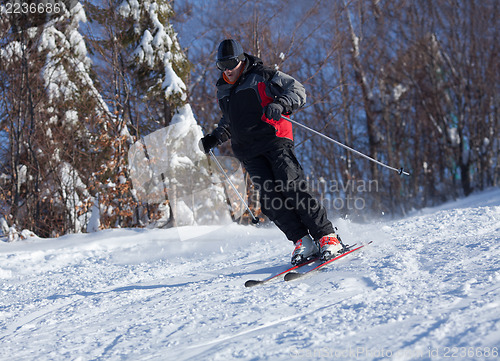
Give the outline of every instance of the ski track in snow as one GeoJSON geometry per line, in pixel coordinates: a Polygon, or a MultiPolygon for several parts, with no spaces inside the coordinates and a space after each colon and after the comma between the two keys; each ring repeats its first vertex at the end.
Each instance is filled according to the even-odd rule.
{"type": "Polygon", "coordinates": [[[32,239],[15,243],[0,243],[0,360],[240,360],[500,360],[493,348],[500,349],[500,190],[491,190],[440,207],[419,211],[403,219],[358,225],[341,219],[334,222],[346,243],[375,241],[372,245],[333,263],[324,270],[295,281],[285,282],[281,278],[253,288],[244,288],[245,280],[262,278],[286,268],[292,247],[277,229],[231,225],[220,227],[188,227],[181,230],[109,230],[91,234],[66,236],[56,239],[32,239]]]}

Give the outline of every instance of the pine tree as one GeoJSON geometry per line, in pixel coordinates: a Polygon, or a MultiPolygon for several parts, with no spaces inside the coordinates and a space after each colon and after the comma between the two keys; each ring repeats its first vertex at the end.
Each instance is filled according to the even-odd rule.
{"type": "MultiPolygon", "coordinates": [[[[124,59],[127,67],[135,75],[131,79],[132,86],[139,91],[147,111],[142,120],[146,126],[137,128],[148,133],[158,127],[165,127],[147,135],[143,143],[151,157],[157,154],[155,160],[157,171],[156,178],[149,181],[161,182],[167,194],[159,194],[160,199],[152,200],[157,202],[165,197],[169,207],[163,207],[156,225],[160,226],[172,224],[179,225],[193,224],[201,221],[214,220],[215,206],[203,207],[208,198],[221,198],[225,201],[222,188],[212,185],[203,174],[208,175],[206,158],[199,150],[197,144],[202,135],[201,128],[197,125],[190,107],[186,102],[187,90],[185,83],[189,75],[190,65],[181,49],[175,32],[169,22],[174,12],[165,0],[149,1],[124,0],[118,7],[118,12],[125,20],[123,43],[127,55],[124,59]]],[[[222,217],[227,213],[222,210],[222,217]]]]}
{"type": "Polygon", "coordinates": [[[190,71],[190,65],[180,46],[175,32],[169,22],[174,13],[167,1],[162,0],[154,1],[121,0],[117,2],[111,2],[106,6],[87,4],[93,25],[98,30],[91,30],[89,38],[93,53],[98,60],[96,70],[101,78],[103,95],[113,103],[113,109],[119,121],[124,121],[132,136],[140,136],[168,125],[178,108],[186,104],[187,96],[186,82],[190,71]]]}
{"type": "Polygon", "coordinates": [[[135,86],[141,91],[145,98],[147,106],[151,113],[156,115],[155,121],[162,119],[162,126],[168,125],[176,109],[180,107],[186,103],[186,86],[184,82],[187,78],[190,70],[190,65],[181,49],[174,31],[169,21],[173,14],[173,10],[165,0],[150,1],[124,0],[117,9],[119,13],[126,21],[124,31],[125,36],[122,41],[126,44],[125,51],[129,55],[126,59],[127,64],[137,77],[133,81],[135,86]]]}
{"type": "MultiPolygon", "coordinates": [[[[144,1],[127,0],[105,7],[89,5],[91,17],[100,27],[100,33],[92,33],[91,42],[94,53],[101,60],[99,72],[103,79],[102,84],[112,85],[102,89],[112,101],[115,120],[106,125],[107,134],[100,137],[100,148],[110,152],[111,157],[106,166],[96,174],[95,190],[99,195],[103,226],[144,225],[166,226],[191,223],[194,205],[182,207],[180,198],[173,189],[165,189],[186,169],[169,167],[173,172],[169,173],[163,168],[154,180],[150,178],[143,182],[161,182],[159,188],[148,188],[145,197],[139,198],[143,184],[135,182],[133,190],[130,184],[130,171],[122,160],[127,158],[126,152],[133,143],[131,165],[132,171],[144,164],[145,153],[135,151],[146,139],[153,140],[148,146],[151,153],[158,153],[160,158],[169,164],[176,155],[182,154],[192,158],[192,166],[203,156],[197,148],[197,141],[203,136],[187,102],[187,90],[186,86],[190,65],[180,47],[170,21],[173,14],[171,7],[166,1],[144,1]],[[179,128],[185,130],[179,138],[172,137],[172,130],[179,128]],[[154,141],[165,134],[170,134],[160,145],[154,141]],[[183,215],[174,220],[173,214],[183,208],[183,215]],[[138,162],[133,163],[137,156],[138,162]]],[[[195,174],[190,177],[183,177],[183,180],[192,179],[195,174]]],[[[189,172],[197,171],[193,167],[189,172]]],[[[185,195],[185,190],[180,192],[185,195]]]]}
{"type": "Polygon", "coordinates": [[[2,24],[6,30],[2,34],[2,75],[6,80],[1,91],[8,110],[2,120],[3,128],[9,135],[8,147],[2,155],[2,170],[8,181],[2,184],[3,197],[8,222],[19,227],[28,228],[43,236],[55,235],[85,230],[86,218],[86,205],[90,197],[83,175],[89,173],[92,156],[89,151],[89,137],[88,124],[96,114],[106,115],[106,107],[94,86],[90,76],[90,63],[83,38],[79,30],[80,23],[87,19],[81,3],[77,3],[70,10],[62,6],[57,17],[52,17],[46,23],[33,25],[28,22],[21,23],[15,18],[6,18],[2,24]]]}

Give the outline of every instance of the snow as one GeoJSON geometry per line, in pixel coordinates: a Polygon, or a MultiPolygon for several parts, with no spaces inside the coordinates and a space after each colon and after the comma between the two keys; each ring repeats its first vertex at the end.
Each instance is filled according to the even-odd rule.
{"type": "Polygon", "coordinates": [[[22,58],[23,50],[23,46],[20,42],[14,41],[10,42],[1,48],[0,49],[0,58],[1,60],[6,62],[15,60],[20,59],[22,58]]]}
{"type": "Polygon", "coordinates": [[[140,6],[137,0],[124,0],[118,8],[118,12],[124,17],[128,17],[131,16],[134,20],[138,21],[140,17],[140,6]]]}
{"type": "Polygon", "coordinates": [[[451,127],[449,128],[448,129],[448,134],[450,141],[453,146],[457,146],[460,145],[461,141],[458,131],[459,130],[455,127],[451,127]]]}
{"type": "Polygon", "coordinates": [[[19,187],[28,181],[28,169],[26,165],[21,164],[17,166],[17,174],[18,180],[17,178],[18,183],[18,187],[19,187]]]}
{"type": "MultiPolygon", "coordinates": [[[[211,225],[223,222],[231,222],[231,217],[226,200],[225,191],[221,180],[215,180],[212,176],[213,172],[205,154],[201,151],[198,144],[203,134],[201,128],[196,122],[190,105],[186,104],[178,109],[177,113],[173,117],[170,125],[149,134],[132,145],[129,151],[129,163],[130,175],[136,195],[141,201],[157,204],[161,203],[168,199],[176,225],[211,225]]],[[[238,162],[239,172],[235,170],[231,172],[233,182],[240,184],[246,182],[238,162]]],[[[226,164],[226,157],[220,157],[226,164]]],[[[230,198],[232,192],[227,192],[230,198]]]]}
{"type": "Polygon", "coordinates": [[[30,238],[12,243],[0,242],[1,303],[0,308],[0,359],[19,360],[80,360],[95,359],[118,360],[294,360],[389,360],[498,359],[500,334],[500,190],[494,189],[435,208],[423,210],[398,220],[360,224],[334,219],[346,243],[375,241],[371,245],[309,277],[286,283],[280,280],[252,288],[242,286],[247,279],[259,279],[286,268],[292,246],[276,228],[235,225],[183,227],[166,229],[116,229],[87,234],[68,235],[55,239],[30,238]]]}
{"type": "Polygon", "coordinates": [[[162,88],[166,90],[164,92],[166,99],[176,93],[181,94],[181,99],[186,101],[186,87],[184,83],[180,77],[176,73],[173,69],[170,61],[171,53],[166,53],[165,56],[164,63],[165,77],[162,84],[162,88]]]}
{"type": "Polygon", "coordinates": [[[87,226],[87,232],[91,233],[92,232],[96,232],[99,230],[100,224],[100,212],[98,204],[97,197],[93,199],[93,203],[89,219],[87,226]]]}
{"type": "Polygon", "coordinates": [[[403,94],[408,90],[408,88],[401,84],[399,84],[393,88],[393,97],[394,101],[398,101],[403,94]]]}
{"type": "Polygon", "coordinates": [[[146,62],[149,67],[153,67],[154,63],[154,51],[151,45],[153,38],[151,34],[148,30],[145,30],[139,45],[136,49],[132,54],[132,58],[136,57],[139,63],[146,62]]]}

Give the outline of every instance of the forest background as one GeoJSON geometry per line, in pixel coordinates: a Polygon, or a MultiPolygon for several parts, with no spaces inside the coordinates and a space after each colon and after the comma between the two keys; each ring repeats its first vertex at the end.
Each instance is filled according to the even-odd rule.
{"type": "MultiPolygon", "coordinates": [[[[295,129],[296,151],[317,194],[336,215],[360,221],[372,217],[395,216],[499,185],[500,170],[499,71],[499,2],[494,0],[446,0],[430,1],[336,0],[332,1],[268,0],[241,1],[225,0],[173,1],[153,0],[85,1],[67,0],[55,12],[56,1],[27,1],[26,11],[13,12],[13,1],[2,1],[0,9],[0,217],[3,234],[11,241],[32,232],[43,238],[115,227],[168,227],[178,224],[169,199],[157,205],[140,200],[130,178],[129,149],[143,138],[176,122],[176,115],[193,116],[203,133],[213,130],[220,118],[214,85],[220,74],[215,67],[215,50],[223,38],[237,38],[247,52],[261,57],[264,63],[292,75],[307,87],[308,104],[293,116],[295,120],[383,162],[410,170],[411,176],[403,178],[304,130],[295,129]]],[[[220,155],[232,155],[228,144],[219,148],[220,155]]],[[[250,206],[259,214],[257,201],[250,206]]],[[[245,216],[234,220],[245,223],[245,216]]],[[[184,142],[182,137],[170,141],[184,142]]]]}

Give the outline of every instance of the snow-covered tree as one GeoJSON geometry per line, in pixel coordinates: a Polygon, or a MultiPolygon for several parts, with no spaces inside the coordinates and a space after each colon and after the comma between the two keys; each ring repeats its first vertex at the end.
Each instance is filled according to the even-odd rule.
{"type": "Polygon", "coordinates": [[[187,88],[185,84],[189,76],[190,65],[177,40],[177,36],[170,23],[174,11],[166,0],[120,0],[97,5],[87,4],[93,25],[89,28],[89,42],[94,54],[103,94],[120,121],[124,121],[132,135],[139,136],[168,125],[178,108],[185,104],[187,99],[187,88]]]}
{"type": "Polygon", "coordinates": [[[107,112],[106,106],[95,87],[89,74],[91,65],[83,37],[79,30],[80,23],[87,20],[81,3],[75,3],[73,7],[65,8],[62,3],[58,14],[35,26],[29,22],[20,23],[19,18],[5,16],[2,23],[2,46],[0,52],[2,77],[6,80],[2,86],[3,99],[7,110],[2,117],[3,129],[9,137],[8,145],[3,149],[2,160],[4,212],[8,221],[20,227],[26,227],[43,236],[85,231],[86,218],[90,215],[85,210],[90,197],[83,175],[89,172],[90,162],[88,122],[97,116],[105,116],[107,112]]]}
{"type": "MultiPolygon", "coordinates": [[[[107,126],[108,134],[100,136],[113,144],[114,162],[99,172],[98,177],[102,185],[97,184],[104,224],[111,226],[128,224],[160,226],[191,224],[202,218],[207,218],[194,208],[203,208],[199,202],[192,202],[193,192],[213,188],[212,184],[202,186],[197,179],[204,170],[198,166],[206,156],[199,151],[197,144],[202,135],[201,129],[197,124],[187,100],[187,82],[190,66],[178,42],[176,34],[170,23],[173,12],[169,2],[162,0],[123,0],[102,5],[89,5],[91,17],[95,23],[90,32],[93,51],[97,58],[103,92],[114,110],[115,120],[107,126]],[[145,143],[146,152],[154,153],[156,158],[165,167],[152,176],[147,169],[142,173],[141,166],[147,163],[146,155],[141,147],[145,143]],[[126,149],[137,140],[131,151],[130,168],[134,182],[134,189],[128,188],[131,199],[115,202],[125,193],[125,187],[131,186],[129,169],[123,169],[122,159],[127,159],[126,149]],[[125,134],[131,135],[126,144],[120,141],[125,134]],[[194,188],[186,187],[186,181],[192,181],[194,188]],[[113,202],[112,192],[121,193],[113,202]],[[134,211],[130,213],[130,203],[135,205],[134,211]],[[127,217],[131,223],[127,223],[123,217],[127,217]],[[180,199],[186,196],[191,199],[180,199]]],[[[216,196],[223,194],[223,188],[217,187],[216,196]]],[[[206,200],[215,196],[206,196],[199,197],[206,200]]]]}
{"type": "MultiPolygon", "coordinates": [[[[132,146],[129,153],[130,167],[135,190],[139,198],[150,203],[160,203],[168,199],[171,211],[155,224],[160,225],[170,222],[177,226],[199,224],[219,224],[231,221],[231,217],[236,218],[242,215],[242,209],[237,210],[237,202],[229,202],[232,206],[228,208],[228,200],[223,184],[224,176],[211,167],[205,154],[198,147],[199,140],[202,136],[201,127],[197,124],[189,104],[181,108],[173,118],[171,124],[146,136],[132,146]]],[[[233,182],[241,186],[241,192],[245,194],[243,174],[238,162],[236,167],[228,167],[227,172],[233,175],[233,182]]],[[[233,201],[238,197],[233,194],[233,201]]]]}
{"type": "Polygon", "coordinates": [[[118,7],[118,12],[126,21],[125,36],[123,40],[128,44],[126,50],[128,55],[126,59],[128,65],[133,70],[136,77],[136,86],[142,91],[150,106],[154,107],[157,114],[162,116],[164,126],[168,124],[176,109],[184,104],[187,98],[186,93],[187,89],[183,79],[187,78],[190,66],[180,47],[176,34],[169,22],[169,18],[173,16],[172,8],[167,1],[163,0],[124,0],[118,7]]]}

